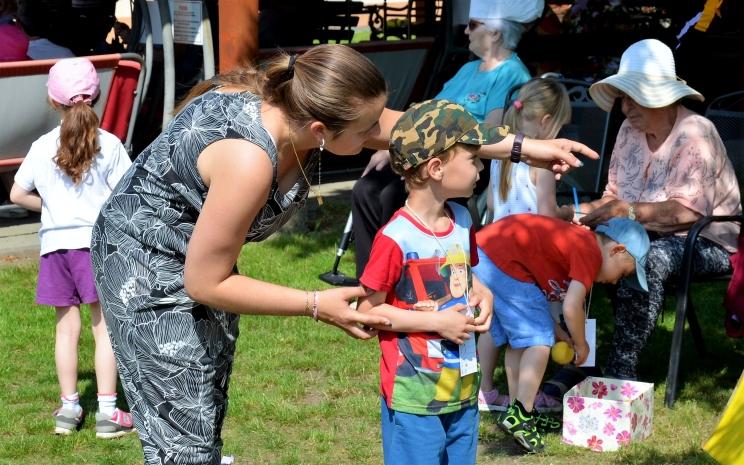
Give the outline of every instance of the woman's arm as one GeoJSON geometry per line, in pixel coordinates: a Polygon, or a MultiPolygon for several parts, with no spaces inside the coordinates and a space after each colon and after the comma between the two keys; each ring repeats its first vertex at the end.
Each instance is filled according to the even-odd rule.
{"type": "Polygon", "coordinates": [[[617,199],[610,199],[579,220],[584,224],[593,227],[599,224],[607,222],[611,217],[628,217],[631,204],[633,205],[636,220],[648,230],[663,233],[671,233],[688,230],[702,215],[686,207],[674,200],[670,200],[659,202],[644,202],[632,203],[617,199]]]}
{"type": "MultiPolygon", "coordinates": [[[[564,139],[541,140],[524,138],[522,145],[522,161],[532,166],[549,169],[554,172],[557,178],[572,167],[580,167],[584,165],[572,152],[581,154],[592,159],[598,159],[598,154],[587,146],[578,142],[564,139]]],[[[508,159],[514,143],[515,135],[509,134],[502,140],[494,144],[481,146],[477,152],[480,157],[494,159],[508,159]]]]}
{"type": "Polygon", "coordinates": [[[647,203],[643,202],[633,203],[636,220],[642,224],[648,230],[658,232],[663,234],[689,230],[695,222],[702,218],[702,215],[686,207],[680,203],[674,200],[668,200],[663,202],[647,203]]]}
{"type": "MultiPolygon", "coordinates": [[[[216,141],[201,153],[197,164],[198,170],[208,188],[207,196],[194,229],[186,254],[184,277],[185,290],[194,300],[213,307],[236,313],[275,315],[307,315],[314,302],[314,294],[281,286],[233,273],[246,234],[258,213],[263,206],[270,190],[273,170],[267,154],[255,145],[243,140],[216,141]]],[[[318,294],[317,311],[318,319],[337,326],[355,337],[368,338],[372,335],[360,329],[356,323],[384,325],[386,319],[360,314],[350,309],[347,302],[365,294],[362,288],[329,289],[318,294]]]]}
{"type": "Polygon", "coordinates": [[[439,311],[421,311],[401,309],[385,303],[387,292],[378,291],[359,300],[357,310],[362,313],[381,316],[390,321],[391,325],[387,327],[377,326],[372,327],[395,332],[434,332],[451,341],[460,344],[471,337],[470,333],[476,330],[473,318],[469,318],[457,311],[462,305],[439,311]]]}
{"type": "Polygon", "coordinates": [[[37,212],[41,211],[42,205],[42,199],[37,193],[28,191],[20,187],[18,184],[14,183],[11,188],[10,197],[10,201],[15,204],[28,210],[37,212]]]}
{"type": "MultiPolygon", "coordinates": [[[[566,139],[541,140],[524,138],[522,145],[522,160],[529,165],[549,169],[555,173],[557,179],[572,167],[580,167],[584,164],[572,153],[577,153],[592,159],[600,158],[597,153],[584,144],[566,139]]],[[[380,131],[370,136],[364,147],[380,150],[388,150],[391,132],[393,127],[403,113],[389,108],[385,108],[380,118],[380,131]]],[[[496,159],[509,159],[515,136],[509,133],[503,140],[494,144],[481,146],[477,153],[481,158],[496,159]]]]}

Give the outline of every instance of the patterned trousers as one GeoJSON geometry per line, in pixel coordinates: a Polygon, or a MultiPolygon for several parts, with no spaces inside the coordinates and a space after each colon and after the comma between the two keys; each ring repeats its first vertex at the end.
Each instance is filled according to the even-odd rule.
{"type": "Polygon", "coordinates": [[[227,393],[238,330],[239,316],[214,310],[199,304],[193,308],[161,308],[133,313],[130,318],[121,318],[113,312],[104,312],[122,384],[142,445],[146,465],[216,465],[220,463],[222,446],[221,431],[227,408],[227,393]]]}
{"type": "MultiPolygon", "coordinates": [[[[681,266],[685,237],[670,236],[652,240],[646,268],[649,292],[648,294],[622,286],[618,288],[615,304],[615,324],[612,345],[605,374],[612,377],[635,378],[639,357],[653,330],[664,303],[664,284],[678,277],[681,266]]],[[[722,246],[703,238],[698,238],[693,264],[693,275],[712,273],[724,273],[731,272],[730,255],[722,246]]]]}

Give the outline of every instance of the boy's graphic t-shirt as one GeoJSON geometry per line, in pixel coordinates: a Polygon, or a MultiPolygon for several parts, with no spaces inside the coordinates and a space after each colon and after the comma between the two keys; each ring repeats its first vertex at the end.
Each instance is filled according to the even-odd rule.
{"type": "MultiPolygon", "coordinates": [[[[366,288],[387,292],[386,304],[411,311],[440,311],[460,303],[466,304],[472,284],[471,267],[478,263],[474,232],[469,211],[460,205],[448,202],[447,207],[453,220],[452,228],[435,236],[403,208],[397,211],[390,220],[378,233],[373,243],[369,261],[360,280],[366,288]]],[[[459,346],[435,333],[399,333],[380,330],[379,341],[381,350],[380,373],[381,392],[389,408],[398,411],[422,415],[443,414],[457,411],[476,402],[479,385],[479,373],[461,376],[459,346]]]]}
{"type": "Polygon", "coordinates": [[[516,280],[535,283],[550,301],[563,301],[570,281],[576,280],[582,283],[586,289],[590,289],[600,269],[602,262],[601,252],[594,232],[580,226],[558,219],[541,215],[520,214],[508,216],[494,223],[485,226],[476,233],[477,244],[499,269],[516,280]]]}

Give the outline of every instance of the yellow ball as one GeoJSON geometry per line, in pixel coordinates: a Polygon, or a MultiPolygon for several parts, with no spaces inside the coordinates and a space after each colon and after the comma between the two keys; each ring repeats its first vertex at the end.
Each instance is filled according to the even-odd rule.
{"type": "Polygon", "coordinates": [[[574,350],[571,345],[570,345],[564,341],[558,341],[551,349],[551,356],[553,361],[561,365],[567,364],[573,361],[575,356],[574,350]]]}

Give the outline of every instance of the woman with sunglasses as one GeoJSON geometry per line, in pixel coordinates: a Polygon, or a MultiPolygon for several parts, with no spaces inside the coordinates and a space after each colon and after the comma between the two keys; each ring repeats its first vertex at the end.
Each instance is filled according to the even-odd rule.
{"type": "Polygon", "coordinates": [[[523,21],[530,21],[540,14],[542,8],[535,8],[535,14],[520,11],[518,16],[507,11],[496,2],[484,0],[472,0],[470,11],[470,18],[465,33],[469,38],[469,49],[478,59],[465,64],[443,87],[436,98],[451,100],[462,105],[477,119],[496,127],[500,124],[507,93],[514,86],[530,80],[530,73],[514,51],[519,43],[525,28],[523,21]]]}

